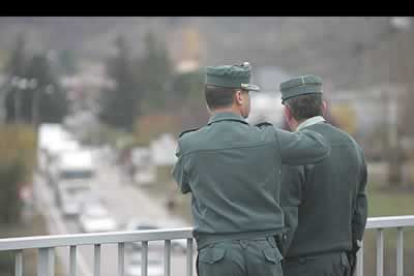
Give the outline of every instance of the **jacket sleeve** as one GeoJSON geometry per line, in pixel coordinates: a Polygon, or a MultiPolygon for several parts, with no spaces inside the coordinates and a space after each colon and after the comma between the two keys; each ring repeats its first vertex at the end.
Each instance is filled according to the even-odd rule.
{"type": "Polygon", "coordinates": [[[283,164],[296,165],[303,165],[320,162],[324,158],[330,153],[330,148],[322,135],[314,131],[306,129],[301,130],[297,132],[289,132],[281,129],[277,129],[276,134],[280,149],[283,164]]]}
{"type": "Polygon", "coordinates": [[[174,166],[172,171],[172,175],[179,187],[181,192],[185,194],[191,191],[190,187],[186,173],[184,169],[184,157],[185,157],[181,152],[179,141],[176,152],[177,159],[178,158],[174,166]]]}
{"type": "Polygon", "coordinates": [[[298,209],[302,199],[302,191],[304,183],[304,170],[303,166],[295,166],[284,165],[282,168],[281,181],[280,204],[284,214],[284,221],[285,225],[284,230],[284,238],[282,248],[282,253],[285,257],[288,251],[298,225],[298,209]]]}
{"type": "Polygon", "coordinates": [[[361,171],[360,180],[358,184],[354,211],[352,219],[352,225],[353,241],[357,240],[361,241],[363,237],[364,232],[366,225],[368,213],[368,208],[366,192],[367,178],[367,171],[366,164],[362,153],[361,171]]]}

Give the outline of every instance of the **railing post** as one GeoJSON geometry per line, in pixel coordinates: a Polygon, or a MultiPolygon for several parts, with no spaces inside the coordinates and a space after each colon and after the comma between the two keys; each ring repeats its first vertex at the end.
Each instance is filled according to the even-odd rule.
{"type": "Polygon", "coordinates": [[[377,238],[376,242],[377,246],[377,261],[376,268],[377,276],[383,276],[383,269],[384,251],[384,231],[382,228],[378,228],[377,233],[377,238]]]}
{"type": "Polygon", "coordinates": [[[187,241],[187,276],[192,276],[193,274],[193,240],[192,238],[188,238],[187,241]]]}
{"type": "Polygon", "coordinates": [[[40,276],[53,276],[54,274],[54,248],[40,248],[38,251],[38,258],[37,275],[40,276]]]}
{"type": "Polygon", "coordinates": [[[16,253],[15,258],[15,276],[22,276],[23,274],[23,252],[22,250],[18,250],[16,253]]]}
{"type": "Polygon", "coordinates": [[[101,245],[99,244],[95,244],[94,247],[94,276],[100,276],[101,267],[100,263],[101,255],[101,245]]]}
{"type": "Polygon", "coordinates": [[[124,260],[125,250],[124,250],[125,248],[124,243],[119,243],[118,246],[118,276],[124,276],[124,268],[125,264],[124,260]]]}
{"type": "Polygon", "coordinates": [[[76,246],[70,246],[70,260],[69,275],[72,276],[76,276],[77,272],[77,250],[76,246]]]}
{"type": "Polygon", "coordinates": [[[141,270],[142,268],[141,275],[142,276],[147,276],[148,257],[148,241],[143,241],[142,244],[142,265],[141,270]]]}
{"type": "Polygon", "coordinates": [[[171,258],[171,240],[165,240],[164,257],[164,276],[170,276],[171,258]]]}
{"type": "Polygon", "coordinates": [[[356,275],[359,276],[363,276],[363,264],[364,246],[363,241],[361,241],[361,247],[358,252],[357,255],[357,260],[356,275]]]}
{"type": "Polygon", "coordinates": [[[403,229],[402,227],[398,227],[397,229],[398,233],[397,240],[397,255],[396,253],[397,258],[396,262],[397,272],[397,276],[402,276],[404,275],[403,271],[403,267],[404,249],[404,242],[403,229]]]}

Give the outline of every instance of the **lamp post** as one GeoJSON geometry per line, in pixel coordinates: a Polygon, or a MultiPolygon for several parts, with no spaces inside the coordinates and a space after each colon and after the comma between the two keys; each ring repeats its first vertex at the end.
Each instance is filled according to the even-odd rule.
{"type": "Polygon", "coordinates": [[[39,104],[38,104],[40,96],[39,94],[40,94],[37,88],[38,83],[36,79],[32,78],[29,82],[29,86],[33,91],[33,93],[31,111],[32,112],[31,117],[33,126],[35,127],[37,126],[38,116],[38,112],[39,104]]]}
{"type": "Polygon", "coordinates": [[[11,77],[6,81],[4,86],[0,95],[0,122],[3,123],[4,123],[6,119],[7,113],[6,99],[11,91],[13,91],[13,78],[15,78],[16,77],[11,77]]]}
{"type": "Polygon", "coordinates": [[[15,76],[12,80],[12,85],[18,89],[16,91],[14,97],[15,122],[18,122],[18,124],[21,120],[21,91],[24,91],[28,86],[28,80],[24,78],[16,77],[15,76]]]}

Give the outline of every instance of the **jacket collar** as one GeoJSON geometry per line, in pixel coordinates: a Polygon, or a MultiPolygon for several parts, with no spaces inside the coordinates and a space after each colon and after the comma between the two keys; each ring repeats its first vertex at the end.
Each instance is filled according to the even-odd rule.
{"type": "Polygon", "coordinates": [[[211,125],[210,124],[222,121],[235,121],[240,122],[246,124],[248,124],[248,122],[241,116],[232,112],[217,112],[219,113],[215,113],[212,117],[211,116],[208,122],[208,125],[211,125]]]}
{"type": "Polygon", "coordinates": [[[318,123],[325,122],[327,121],[321,116],[316,116],[311,118],[310,118],[306,120],[300,124],[299,125],[296,130],[297,131],[298,131],[304,128],[318,123]]]}

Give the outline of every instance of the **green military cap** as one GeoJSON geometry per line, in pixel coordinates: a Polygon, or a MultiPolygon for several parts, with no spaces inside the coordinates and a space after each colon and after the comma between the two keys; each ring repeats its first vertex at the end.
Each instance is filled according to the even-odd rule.
{"type": "Polygon", "coordinates": [[[210,85],[223,87],[230,88],[242,89],[248,91],[258,91],[261,89],[256,85],[250,84],[251,74],[251,66],[249,62],[245,62],[240,65],[232,65],[210,66],[206,66],[206,73],[205,84],[210,85]]]}
{"type": "Polygon", "coordinates": [[[322,78],[316,75],[308,74],[309,75],[304,75],[296,77],[281,83],[280,86],[280,91],[282,95],[282,103],[286,101],[287,99],[301,95],[308,94],[318,93],[322,93],[322,78]]]}

